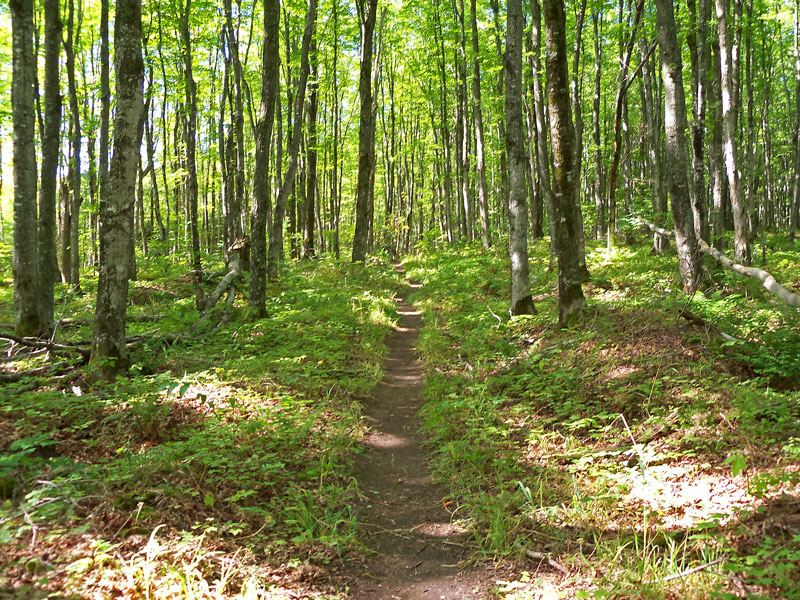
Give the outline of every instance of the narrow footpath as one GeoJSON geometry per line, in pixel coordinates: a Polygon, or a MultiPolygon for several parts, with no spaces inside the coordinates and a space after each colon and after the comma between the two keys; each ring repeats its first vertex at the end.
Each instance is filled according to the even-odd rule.
{"type": "MultiPolygon", "coordinates": [[[[451,515],[444,505],[446,490],[433,482],[430,477],[428,451],[422,447],[425,438],[420,434],[420,420],[417,414],[423,403],[422,396],[424,369],[415,347],[422,323],[421,315],[403,297],[396,299],[400,319],[398,326],[388,341],[389,353],[384,367],[385,378],[364,410],[370,433],[365,441],[366,451],[358,457],[356,472],[363,497],[361,537],[375,553],[368,561],[359,577],[349,585],[348,597],[353,600],[465,600],[482,598],[495,579],[490,569],[462,564],[468,556],[464,531],[451,521],[451,515]]],[[[420,287],[412,283],[411,289],[420,287]]]]}

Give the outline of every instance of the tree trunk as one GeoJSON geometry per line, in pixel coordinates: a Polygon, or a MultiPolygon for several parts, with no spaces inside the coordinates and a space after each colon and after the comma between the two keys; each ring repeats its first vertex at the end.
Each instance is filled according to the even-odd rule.
{"type": "Polygon", "coordinates": [[[574,206],[577,196],[573,187],[578,185],[574,140],[574,125],[571,113],[569,91],[568,57],[566,47],[566,17],[563,0],[544,0],[547,88],[553,161],[553,218],[556,230],[556,248],[558,260],[559,318],[560,323],[567,323],[581,315],[584,308],[584,298],[581,286],[581,273],[577,240],[577,229],[583,226],[577,219],[578,213],[574,206]]]}
{"type": "Polygon", "coordinates": [[[736,145],[739,106],[737,89],[736,62],[733,53],[732,42],[727,23],[728,0],[715,0],[718,23],[718,34],[720,49],[722,106],[723,116],[723,150],[734,223],[734,247],[736,259],[749,266],[751,260],[745,211],[743,207],[740,186],[736,145]]]}
{"type": "Polygon", "coordinates": [[[9,4],[12,20],[12,46],[13,68],[12,91],[12,112],[14,132],[13,146],[14,152],[14,241],[13,264],[15,331],[21,337],[41,334],[46,324],[43,320],[39,303],[39,284],[37,258],[37,210],[36,201],[37,179],[34,139],[35,127],[34,72],[36,68],[36,57],[33,50],[33,3],[26,0],[10,0],[9,4]]]}
{"type": "Polygon", "coordinates": [[[595,12],[592,16],[594,35],[595,57],[595,69],[593,107],[593,133],[594,155],[594,197],[597,216],[596,239],[601,239],[605,236],[607,231],[606,227],[605,212],[606,204],[603,197],[602,174],[602,158],[600,125],[602,45],[600,37],[602,15],[595,12]]]}
{"type": "Polygon", "coordinates": [[[615,247],[616,219],[616,183],[622,148],[623,110],[627,90],[630,84],[628,80],[628,71],[644,5],[644,0],[638,0],[634,20],[629,39],[626,45],[620,68],[619,83],[616,96],[615,105],[614,138],[614,151],[609,171],[608,217],[607,246],[609,250],[615,247]]]}
{"type": "Polygon", "coordinates": [[[573,204],[576,213],[575,222],[579,224],[576,232],[577,236],[579,268],[582,282],[588,282],[590,274],[586,266],[585,254],[585,232],[581,199],[581,182],[584,126],[583,122],[581,104],[581,91],[579,83],[579,71],[582,52],[582,34],[587,4],[587,0],[581,0],[580,8],[576,16],[576,32],[573,57],[571,85],[572,107],[574,114],[575,164],[575,179],[574,186],[575,200],[573,204]]]}
{"type": "Polygon", "coordinates": [[[239,53],[238,37],[235,33],[231,12],[231,0],[225,0],[226,29],[229,52],[234,74],[233,81],[233,96],[234,104],[232,114],[235,139],[235,153],[234,190],[232,212],[232,230],[233,240],[241,238],[243,234],[243,225],[245,194],[245,153],[244,130],[244,117],[242,95],[243,79],[242,68],[239,53]]]}
{"type": "Polygon", "coordinates": [[[687,122],[680,50],[677,39],[672,0],[656,0],[658,37],[663,78],[665,102],[666,168],[668,188],[672,207],[679,271],[683,288],[687,293],[693,291],[699,283],[700,263],[689,196],[688,172],[686,161],[688,154],[686,135],[687,122]]]}
{"type": "MultiPolygon", "coordinates": [[[[706,28],[709,15],[710,0],[698,0],[696,12],[693,0],[689,2],[690,17],[696,17],[696,35],[695,51],[690,54],[694,57],[692,65],[692,90],[694,101],[693,121],[691,130],[692,140],[692,166],[693,200],[692,204],[695,230],[696,236],[701,239],[708,240],[709,236],[707,217],[707,199],[705,177],[705,151],[704,147],[705,131],[707,72],[708,60],[706,28]]],[[[687,42],[693,42],[695,35],[687,36],[687,42]]]]}
{"type": "Polygon", "coordinates": [[[504,67],[505,80],[506,146],[509,168],[509,193],[508,202],[510,233],[509,240],[511,295],[510,311],[512,315],[531,314],[536,312],[530,290],[530,281],[527,238],[528,220],[526,205],[526,166],[522,104],[522,54],[524,22],[522,11],[522,0],[508,0],[507,17],[507,37],[504,67]]]}
{"type": "MultiPolygon", "coordinates": [[[[668,208],[667,192],[664,180],[664,169],[661,154],[661,134],[656,112],[660,110],[656,97],[655,86],[653,80],[655,74],[651,72],[651,63],[642,41],[641,46],[642,75],[643,85],[642,119],[645,125],[645,144],[647,148],[646,157],[652,181],[652,203],[654,219],[657,225],[663,226],[667,216],[668,208]]],[[[668,239],[654,232],[653,237],[653,251],[661,256],[668,246],[668,239]]]]}
{"type": "Polygon", "coordinates": [[[190,22],[191,0],[186,1],[181,28],[184,56],[184,78],[187,121],[185,145],[186,155],[186,199],[191,230],[191,250],[193,269],[200,271],[201,265],[200,246],[198,224],[198,190],[196,156],[197,105],[196,98],[196,86],[193,76],[193,67],[190,22]]]}
{"type": "Polygon", "coordinates": [[[58,0],[46,0],[44,4],[45,17],[44,128],[42,139],[42,158],[38,213],[37,250],[41,323],[43,333],[52,330],[54,319],[54,286],[57,275],[57,262],[55,238],[55,218],[57,185],[58,181],[57,174],[60,136],[61,110],[61,99],[59,83],[59,54],[62,28],[58,0]]]}
{"type": "Polygon", "coordinates": [[[550,239],[550,268],[555,267],[556,255],[556,224],[553,212],[554,201],[550,178],[549,152],[547,141],[547,133],[548,129],[545,119],[545,98],[540,82],[541,14],[539,0],[531,0],[530,4],[532,19],[531,30],[532,44],[531,63],[534,99],[534,108],[536,117],[537,145],[537,154],[540,183],[544,199],[548,220],[550,239]]]}
{"type": "Polygon", "coordinates": [[[306,20],[301,52],[301,65],[298,83],[297,93],[294,99],[293,121],[294,125],[289,147],[289,164],[283,179],[276,203],[269,241],[268,253],[267,276],[271,281],[277,278],[278,266],[283,254],[283,240],[282,231],[288,197],[293,188],[298,159],[298,154],[303,127],[302,118],[306,87],[309,71],[309,50],[317,15],[317,0],[310,0],[306,20]]]}
{"type": "Polygon", "coordinates": [[[304,221],[302,257],[308,259],[315,255],[314,231],[315,227],[317,180],[317,127],[318,93],[317,70],[318,59],[316,43],[312,49],[311,70],[311,79],[308,110],[308,135],[306,159],[306,213],[304,221]]]}
{"type": "Polygon", "coordinates": [[[372,154],[371,147],[374,143],[374,124],[372,120],[372,89],[371,78],[374,29],[377,15],[377,0],[357,0],[357,5],[361,27],[361,46],[359,92],[360,103],[359,138],[359,155],[355,229],[352,256],[352,262],[364,261],[367,253],[369,228],[369,179],[372,168],[371,161],[372,154]]]}
{"type": "Polygon", "coordinates": [[[481,239],[483,248],[488,249],[491,244],[489,217],[487,180],[486,179],[484,130],[481,103],[480,63],[476,9],[476,0],[470,0],[470,14],[473,60],[472,68],[473,72],[472,91],[473,115],[475,131],[478,181],[478,201],[481,223],[481,239]]]}
{"type": "Polygon", "coordinates": [[[128,255],[133,232],[133,208],[136,176],[142,132],[140,115],[143,108],[143,64],[141,50],[141,0],[116,0],[115,37],[116,107],[114,133],[114,149],[109,171],[109,187],[114,193],[101,203],[99,250],[100,256],[97,299],[90,364],[95,366],[99,378],[111,379],[127,368],[127,354],[125,342],[126,310],[128,291],[128,255]]]}
{"type": "MultiPolygon", "coordinates": [[[[259,318],[266,316],[265,298],[266,294],[266,229],[271,211],[271,194],[269,172],[270,147],[275,115],[275,103],[279,90],[279,34],[280,0],[266,0],[264,4],[265,8],[263,36],[264,42],[262,53],[262,92],[260,113],[256,128],[256,143],[253,182],[253,198],[251,224],[251,263],[249,297],[248,302],[259,318]]],[[[281,167],[277,158],[277,168],[281,167]]]]}

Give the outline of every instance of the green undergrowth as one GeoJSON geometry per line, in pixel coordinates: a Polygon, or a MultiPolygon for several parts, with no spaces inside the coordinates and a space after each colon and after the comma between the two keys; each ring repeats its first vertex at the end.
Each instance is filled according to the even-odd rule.
{"type": "MultiPolygon", "coordinates": [[[[256,596],[311,583],[308,573],[351,550],[356,544],[353,506],[358,490],[351,476],[350,458],[360,435],[360,401],[380,379],[384,340],[396,318],[393,297],[400,279],[388,263],[376,260],[363,267],[325,259],[287,265],[281,281],[268,285],[267,319],[250,320],[240,299],[221,324],[198,328],[192,338],[167,348],[157,338],[186,331],[196,319],[194,285],[186,267],[155,258],[131,286],[129,315],[161,315],[160,321],[131,323],[128,333],[145,339],[133,348],[130,375],[109,384],[89,385],[83,378],[23,380],[0,387],[0,590],[37,588],[64,593],[150,598],[256,596]]],[[[82,294],[58,286],[58,315],[74,319],[59,326],[58,342],[90,337],[94,280],[85,279],[82,294]]],[[[2,365],[8,370],[32,368],[42,357],[30,357],[2,365]]]]}
{"type": "MultiPolygon", "coordinates": [[[[483,253],[475,246],[421,253],[404,261],[408,277],[424,284],[412,298],[422,310],[426,323],[419,343],[429,366],[423,415],[438,478],[451,489],[454,517],[470,529],[477,555],[515,560],[526,572],[521,580],[498,586],[497,595],[508,598],[537,598],[549,588],[556,597],[629,598],[800,597],[800,497],[796,486],[800,467],[800,312],[776,302],[756,283],[708,267],[714,281],[690,298],[679,290],[674,251],[663,256],[652,255],[643,243],[640,248],[621,248],[612,253],[597,247],[588,252],[587,310],[583,321],[563,330],[557,326],[556,273],[547,271],[549,247],[540,241],[531,248],[531,279],[538,315],[508,318],[507,258],[503,248],[483,253]],[[699,326],[678,316],[686,309],[706,322],[699,326]]],[[[769,253],[771,273],[795,290],[800,279],[800,257],[787,248],[769,253]]]]}

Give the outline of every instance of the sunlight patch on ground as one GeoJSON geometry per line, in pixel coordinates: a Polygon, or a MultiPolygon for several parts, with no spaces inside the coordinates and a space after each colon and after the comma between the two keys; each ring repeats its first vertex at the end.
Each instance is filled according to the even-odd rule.
{"type": "Polygon", "coordinates": [[[787,484],[778,486],[768,492],[755,495],[750,491],[752,479],[758,474],[753,470],[747,475],[732,477],[729,471],[715,472],[696,464],[684,463],[672,465],[662,465],[647,467],[647,482],[638,476],[625,501],[630,506],[645,507],[657,515],[658,521],[665,530],[692,529],[703,523],[718,519],[720,525],[734,524],[742,513],[753,511],[783,495],[795,493],[798,487],[787,484]]]}

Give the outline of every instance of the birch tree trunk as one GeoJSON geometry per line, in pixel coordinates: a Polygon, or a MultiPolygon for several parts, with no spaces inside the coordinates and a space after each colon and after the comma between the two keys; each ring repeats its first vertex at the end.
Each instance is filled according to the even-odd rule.
{"type": "Polygon", "coordinates": [[[686,161],[688,154],[686,135],[687,121],[684,90],[682,75],[682,59],[677,39],[672,0],[656,0],[656,14],[664,90],[665,108],[664,126],[666,137],[666,171],[669,194],[672,205],[673,219],[678,259],[678,267],[683,289],[687,292],[693,291],[699,283],[700,265],[689,194],[688,172],[686,161]]]}
{"type": "Polygon", "coordinates": [[[728,0],[715,0],[718,23],[718,34],[720,51],[722,108],[723,116],[723,151],[734,224],[734,248],[736,259],[748,266],[751,260],[746,217],[742,201],[739,178],[736,143],[738,123],[738,114],[736,65],[732,51],[732,41],[727,22],[728,0]]]}
{"type": "Polygon", "coordinates": [[[476,140],[476,146],[478,182],[478,200],[481,222],[481,239],[483,248],[488,249],[491,244],[488,210],[488,193],[485,162],[485,148],[483,118],[481,104],[480,68],[476,7],[476,0],[470,0],[470,14],[473,60],[472,68],[473,72],[472,91],[473,115],[476,140]]]}
{"type": "Polygon", "coordinates": [[[141,51],[142,26],[141,21],[141,0],[116,0],[115,38],[116,106],[114,133],[114,146],[109,175],[109,189],[114,192],[101,203],[99,248],[100,258],[97,297],[90,364],[94,366],[98,377],[110,380],[127,368],[127,354],[125,342],[126,316],[128,289],[130,244],[133,236],[133,216],[136,178],[142,132],[140,115],[143,108],[143,63],[141,51]]]}
{"type": "Polygon", "coordinates": [[[531,294],[527,238],[528,228],[528,219],[526,205],[526,165],[522,103],[522,53],[524,24],[522,10],[522,0],[508,0],[507,16],[506,47],[504,66],[505,83],[506,135],[506,146],[509,168],[509,192],[508,203],[510,232],[509,241],[511,291],[511,302],[510,311],[511,315],[532,314],[536,312],[531,294]]]}

